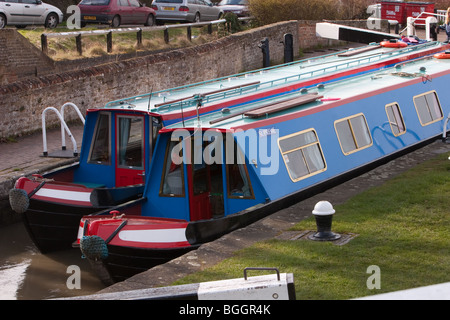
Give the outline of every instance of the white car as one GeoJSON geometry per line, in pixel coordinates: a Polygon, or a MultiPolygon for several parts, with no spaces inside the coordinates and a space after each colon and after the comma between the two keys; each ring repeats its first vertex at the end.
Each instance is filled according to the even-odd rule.
{"type": "Polygon", "coordinates": [[[243,17],[248,16],[250,15],[248,7],[248,0],[222,0],[218,5],[223,11],[225,13],[230,12],[235,14],[239,17],[243,17]]]}
{"type": "Polygon", "coordinates": [[[221,18],[224,12],[218,7],[212,4],[210,0],[153,0],[152,5],[152,9],[154,9],[156,13],[156,20],[157,24],[161,24],[165,22],[199,22],[216,20],[221,18]]]}
{"type": "Polygon", "coordinates": [[[63,14],[61,10],[54,6],[44,3],[40,0],[0,0],[0,29],[4,28],[7,25],[14,25],[19,28],[29,25],[43,25],[47,28],[54,28],[63,21],[63,14]]]}

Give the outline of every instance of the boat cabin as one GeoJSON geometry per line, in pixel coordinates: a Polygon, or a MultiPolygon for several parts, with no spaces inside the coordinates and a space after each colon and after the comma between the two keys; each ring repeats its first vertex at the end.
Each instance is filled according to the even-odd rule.
{"type": "Polygon", "coordinates": [[[412,61],[397,66],[355,76],[324,85],[290,92],[260,101],[252,101],[229,110],[224,110],[207,114],[162,128],[144,195],[148,200],[142,205],[142,215],[196,221],[222,217],[250,210],[323,184],[380,161],[384,161],[394,154],[438,136],[442,131],[442,119],[450,110],[440,101],[450,101],[447,85],[450,74],[450,64],[446,61],[437,61],[431,56],[424,60],[412,61]]]}

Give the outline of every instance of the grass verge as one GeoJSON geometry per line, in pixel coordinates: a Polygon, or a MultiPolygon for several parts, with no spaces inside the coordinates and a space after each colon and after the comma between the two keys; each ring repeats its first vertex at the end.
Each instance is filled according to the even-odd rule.
{"type": "MultiPolygon", "coordinates": [[[[246,267],[277,267],[281,272],[294,273],[296,296],[298,300],[347,299],[446,282],[450,281],[450,273],[448,267],[450,263],[450,164],[447,154],[442,154],[432,160],[425,162],[377,187],[371,189],[354,197],[342,205],[335,206],[332,231],[339,233],[355,233],[359,235],[344,246],[339,246],[329,242],[319,242],[303,240],[272,240],[260,242],[252,246],[237,252],[234,257],[226,260],[212,267],[179,280],[175,284],[192,283],[242,277],[242,270],[246,267]],[[380,289],[368,289],[367,282],[372,273],[367,269],[374,264],[380,268],[380,289]]],[[[309,218],[295,225],[291,230],[316,230],[314,218],[309,218]]]]}
{"type": "MultiPolygon", "coordinates": [[[[178,28],[170,29],[169,34],[169,43],[165,43],[164,38],[164,34],[162,30],[147,32],[143,33],[142,47],[138,48],[136,34],[135,32],[119,34],[113,34],[113,51],[109,54],[120,54],[146,50],[151,51],[157,51],[192,46],[215,40],[226,35],[222,26],[213,28],[213,34],[208,34],[207,27],[192,28],[192,37],[190,42],[187,38],[187,33],[186,28],[178,28]]],[[[86,36],[82,37],[83,56],[77,54],[76,45],[75,37],[63,38],[51,38],[48,40],[49,56],[55,60],[69,60],[107,55],[106,34],[99,36],[86,36]]],[[[66,27],[62,26],[50,31],[42,27],[30,27],[18,30],[27,39],[38,48],[41,49],[41,34],[47,32],[59,32],[78,31],[76,30],[68,30],[66,27]]],[[[97,30],[97,26],[93,27],[89,26],[81,30],[86,31],[97,30]]]]}

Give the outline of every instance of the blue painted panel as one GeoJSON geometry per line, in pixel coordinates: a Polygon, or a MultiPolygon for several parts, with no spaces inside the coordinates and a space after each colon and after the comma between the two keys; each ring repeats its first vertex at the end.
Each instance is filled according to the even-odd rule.
{"type": "Polygon", "coordinates": [[[147,198],[147,201],[143,204],[142,211],[142,215],[147,216],[189,220],[189,205],[186,186],[187,185],[186,174],[184,174],[185,181],[184,184],[185,196],[181,197],[175,196],[160,196],[159,193],[164,165],[164,161],[167,143],[171,135],[166,133],[159,136],[155,150],[154,156],[148,176],[146,180],[147,185],[144,194],[147,198]]]}
{"type": "MultiPolygon", "coordinates": [[[[83,136],[82,147],[80,155],[80,165],[74,174],[74,182],[89,182],[102,184],[110,188],[115,186],[115,157],[112,157],[111,165],[104,165],[89,163],[88,162],[89,153],[93,137],[95,134],[96,123],[100,112],[96,111],[87,113],[83,136]]],[[[114,138],[115,133],[113,122],[113,117],[111,117],[111,134],[114,138]]],[[[113,143],[110,147],[114,148],[113,143]]]]}
{"type": "MultiPolygon", "coordinates": [[[[421,83],[391,91],[350,103],[318,113],[305,116],[270,126],[258,128],[263,130],[270,131],[277,129],[280,137],[295,133],[312,128],[316,131],[327,165],[326,171],[295,182],[291,180],[280,153],[279,154],[279,167],[274,174],[262,174],[261,158],[257,158],[258,168],[253,165],[249,166],[259,178],[271,200],[276,199],[350,171],[355,168],[359,167],[429,138],[439,135],[443,129],[443,120],[423,127],[419,120],[413,100],[414,96],[436,89],[445,117],[449,111],[449,104],[442,101],[450,101],[450,93],[445,85],[449,80],[421,83]],[[370,129],[373,145],[365,149],[346,155],[342,152],[334,126],[334,121],[355,115],[363,112],[370,129]],[[405,134],[395,137],[392,133],[384,106],[394,102],[398,103],[402,113],[407,131],[405,134]]],[[[261,147],[261,139],[258,139],[258,157],[261,147]]],[[[250,157],[250,163],[254,160],[250,157]]]]}

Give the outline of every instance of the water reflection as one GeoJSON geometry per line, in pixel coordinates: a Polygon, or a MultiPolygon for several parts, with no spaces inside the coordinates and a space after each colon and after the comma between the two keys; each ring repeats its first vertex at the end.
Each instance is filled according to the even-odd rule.
{"type": "Polygon", "coordinates": [[[74,296],[92,294],[104,288],[104,286],[98,279],[92,271],[87,259],[82,259],[80,251],[76,249],[56,252],[44,255],[37,250],[31,241],[22,223],[18,223],[13,225],[4,227],[0,227],[0,299],[27,300],[32,300],[74,296]],[[74,265],[80,267],[80,289],[68,289],[67,282],[72,273],[68,272],[67,268],[74,265]]]}

